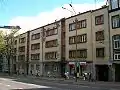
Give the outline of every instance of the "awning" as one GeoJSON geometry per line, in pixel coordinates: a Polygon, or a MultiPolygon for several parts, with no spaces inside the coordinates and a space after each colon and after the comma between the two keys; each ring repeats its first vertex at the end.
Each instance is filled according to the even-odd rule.
{"type": "Polygon", "coordinates": [[[80,65],[86,65],[86,62],[80,62],[80,65]]]}
{"type": "Polygon", "coordinates": [[[69,62],[69,65],[75,65],[75,62],[69,62]]]}

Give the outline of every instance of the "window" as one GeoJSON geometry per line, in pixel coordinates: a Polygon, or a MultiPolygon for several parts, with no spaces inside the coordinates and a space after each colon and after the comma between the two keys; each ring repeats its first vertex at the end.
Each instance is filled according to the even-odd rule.
{"type": "Polygon", "coordinates": [[[95,19],[95,25],[99,25],[104,24],[104,15],[99,15],[101,16],[96,16],[95,19]]]}
{"type": "Polygon", "coordinates": [[[52,29],[47,28],[49,29],[46,31],[46,36],[49,36],[56,35],[58,32],[57,28],[52,27],[54,28],[52,29]]]}
{"type": "Polygon", "coordinates": [[[53,59],[57,59],[57,52],[46,52],[45,55],[45,59],[48,60],[53,59]]]}
{"type": "MultiPolygon", "coordinates": [[[[78,21],[77,24],[77,29],[80,29],[88,27],[87,26],[86,19],[84,20],[78,21]]],[[[69,31],[70,31],[76,30],[76,23],[73,23],[69,24],[69,31]]]]}
{"type": "Polygon", "coordinates": [[[32,44],[31,46],[31,50],[35,50],[40,49],[40,43],[35,43],[37,44],[32,44]]]}
{"type": "Polygon", "coordinates": [[[25,43],[25,37],[19,39],[19,43],[25,43]]]}
{"type": "Polygon", "coordinates": [[[15,47],[14,49],[14,53],[16,54],[17,53],[17,49],[15,47]]]}
{"type": "Polygon", "coordinates": [[[19,46],[19,52],[25,52],[25,46],[21,46],[20,48],[19,46]]]}
{"type": "Polygon", "coordinates": [[[113,43],[114,49],[120,49],[120,35],[117,35],[113,36],[113,43]]]}
{"type": "Polygon", "coordinates": [[[24,61],[25,59],[25,55],[19,55],[18,58],[19,61],[24,61]]]}
{"type": "Polygon", "coordinates": [[[78,21],[80,22],[78,23],[80,27],[79,26],[80,29],[88,27],[87,26],[86,20],[80,20],[82,21],[78,21]]]}
{"type": "Polygon", "coordinates": [[[76,51],[74,50],[70,50],[69,53],[69,58],[75,58],[76,56],[76,51]]]}
{"type": "Polygon", "coordinates": [[[77,38],[77,43],[86,43],[87,41],[87,34],[81,34],[83,35],[78,35],[77,38]]]}
{"type": "Polygon", "coordinates": [[[73,37],[69,37],[69,44],[75,44],[75,36],[71,36],[73,37]]]}
{"type": "Polygon", "coordinates": [[[40,70],[40,65],[36,64],[36,70],[40,70]]]}
{"type": "Polygon", "coordinates": [[[84,50],[78,50],[77,53],[77,57],[80,58],[87,58],[87,49],[82,49],[84,50]]]}
{"type": "MultiPolygon", "coordinates": [[[[81,50],[77,50],[77,58],[87,58],[87,49],[83,49],[81,50]]],[[[75,58],[76,56],[76,50],[70,50],[69,53],[69,58],[75,58]]]]}
{"type": "Polygon", "coordinates": [[[40,56],[40,54],[38,53],[36,54],[31,54],[31,60],[39,60],[40,56]]]}
{"type": "Polygon", "coordinates": [[[111,0],[111,9],[115,9],[119,7],[118,4],[119,6],[118,0],[111,0]]]}
{"type": "Polygon", "coordinates": [[[87,34],[81,34],[83,35],[79,35],[78,34],[77,39],[78,40],[75,40],[76,36],[69,37],[69,44],[75,44],[76,42],[77,41],[77,43],[83,43],[87,42],[87,34]]]}
{"type": "Polygon", "coordinates": [[[104,57],[104,48],[96,48],[96,57],[104,57]]]}
{"type": "Polygon", "coordinates": [[[40,33],[36,33],[38,34],[33,34],[31,38],[31,40],[35,40],[40,38],[40,33]]]}
{"type": "Polygon", "coordinates": [[[71,23],[70,25],[69,23],[69,31],[72,31],[76,29],[75,23],[71,23]]]}
{"type": "Polygon", "coordinates": [[[114,54],[114,60],[120,60],[120,52],[118,52],[114,54]]]}
{"type": "Polygon", "coordinates": [[[17,40],[15,40],[14,44],[16,45],[17,44],[17,40]]]}
{"type": "Polygon", "coordinates": [[[46,41],[45,47],[48,48],[53,47],[57,47],[58,43],[57,39],[49,41],[46,41]]]}
{"type": "Polygon", "coordinates": [[[116,16],[112,16],[112,28],[114,29],[115,28],[119,28],[120,26],[120,16],[118,15],[114,15],[116,16]]]}
{"type": "Polygon", "coordinates": [[[104,31],[100,31],[96,32],[96,41],[99,41],[104,40],[104,31]]]}

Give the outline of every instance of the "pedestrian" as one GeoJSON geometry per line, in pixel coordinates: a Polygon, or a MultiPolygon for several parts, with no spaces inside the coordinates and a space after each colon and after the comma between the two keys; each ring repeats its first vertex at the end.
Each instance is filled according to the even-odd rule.
{"type": "Polygon", "coordinates": [[[89,72],[88,76],[89,74],[89,81],[91,81],[91,73],[89,72]]]}
{"type": "Polygon", "coordinates": [[[65,79],[69,79],[69,72],[67,72],[69,71],[65,72],[65,79]]]}

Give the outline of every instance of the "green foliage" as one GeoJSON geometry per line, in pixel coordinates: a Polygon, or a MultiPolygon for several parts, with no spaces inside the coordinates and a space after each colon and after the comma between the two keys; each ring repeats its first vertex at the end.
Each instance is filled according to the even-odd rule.
{"type": "Polygon", "coordinates": [[[5,36],[1,30],[0,32],[0,53],[3,53],[5,50],[6,45],[5,47],[4,35],[5,36]]]}

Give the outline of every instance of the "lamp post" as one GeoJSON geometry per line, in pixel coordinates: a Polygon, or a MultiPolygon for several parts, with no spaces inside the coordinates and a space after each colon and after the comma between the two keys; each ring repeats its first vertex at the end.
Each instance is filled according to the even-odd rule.
{"type": "Polygon", "coordinates": [[[46,38],[45,34],[45,30],[43,26],[42,31],[42,75],[43,77],[43,72],[44,68],[43,70],[44,65],[43,60],[43,47],[44,49],[43,45],[45,41],[45,36],[46,38]]]}
{"type": "MultiPolygon", "coordinates": [[[[76,73],[75,78],[76,76],[75,81],[77,82],[78,73],[77,72],[77,64],[78,66],[77,59],[77,32],[78,20],[79,19],[75,18],[75,32],[76,30],[75,39],[75,46],[76,44],[75,55],[76,53],[75,57],[76,61],[75,59],[75,75],[76,73]]],[[[74,13],[74,15],[76,15],[76,11],[75,11],[73,6],[71,5],[73,4],[69,4],[71,8],[72,8],[74,12],[73,12],[70,10],[66,8],[62,7],[63,9],[67,9],[65,10],[72,12],[70,13],[74,13]]]]}

